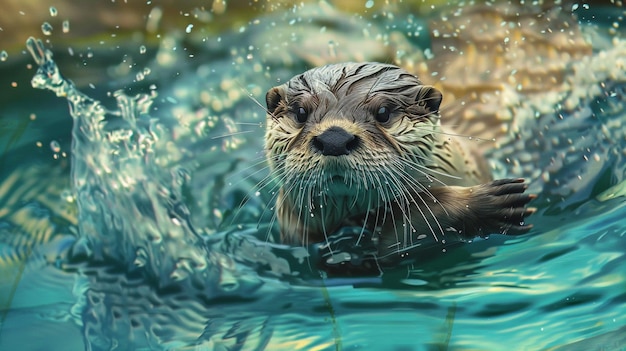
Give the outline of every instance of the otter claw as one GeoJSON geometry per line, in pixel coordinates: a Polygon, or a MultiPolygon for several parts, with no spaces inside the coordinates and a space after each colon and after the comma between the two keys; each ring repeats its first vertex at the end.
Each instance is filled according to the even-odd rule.
{"type": "Polygon", "coordinates": [[[504,179],[496,180],[490,183],[479,186],[479,190],[474,191],[475,215],[481,227],[481,231],[488,231],[517,235],[526,233],[532,229],[533,225],[524,223],[525,218],[536,212],[536,208],[530,207],[525,207],[528,203],[537,197],[535,194],[523,194],[528,187],[523,178],[517,178],[515,179],[504,179]]]}

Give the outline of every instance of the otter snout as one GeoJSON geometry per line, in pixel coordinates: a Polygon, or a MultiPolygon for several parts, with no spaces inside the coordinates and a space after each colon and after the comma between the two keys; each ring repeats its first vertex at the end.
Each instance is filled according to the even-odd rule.
{"type": "Polygon", "coordinates": [[[358,138],[341,127],[336,126],[332,126],[319,135],[313,138],[312,144],[314,149],[326,156],[336,156],[347,155],[358,146],[358,138]]]}

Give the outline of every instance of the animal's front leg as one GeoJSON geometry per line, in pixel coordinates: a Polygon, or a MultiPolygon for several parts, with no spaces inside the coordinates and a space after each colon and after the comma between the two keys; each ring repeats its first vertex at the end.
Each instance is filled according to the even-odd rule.
{"type": "Polygon", "coordinates": [[[497,233],[502,234],[522,234],[528,232],[533,226],[525,223],[525,218],[535,212],[534,208],[525,207],[537,195],[524,193],[528,186],[521,177],[516,179],[502,179],[470,187],[440,187],[433,191],[433,195],[442,205],[434,209],[447,227],[457,231],[460,236],[466,239],[497,233]]]}
{"type": "Polygon", "coordinates": [[[470,187],[448,186],[428,189],[430,194],[423,193],[413,194],[408,212],[397,204],[393,210],[396,220],[385,223],[380,233],[379,252],[384,255],[394,251],[399,253],[417,246],[421,243],[445,240],[450,241],[449,235],[454,234],[457,238],[466,239],[498,233],[503,234],[522,234],[528,232],[533,226],[524,222],[526,217],[535,212],[535,208],[526,208],[527,203],[535,198],[535,194],[524,194],[527,187],[523,179],[503,179],[470,187]]]}

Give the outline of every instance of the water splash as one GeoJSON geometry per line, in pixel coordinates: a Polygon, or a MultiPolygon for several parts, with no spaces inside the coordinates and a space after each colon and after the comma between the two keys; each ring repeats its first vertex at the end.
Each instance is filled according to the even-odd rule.
{"type": "Polygon", "coordinates": [[[64,33],[68,33],[70,30],[70,22],[67,20],[66,20],[62,22],[62,32],[64,33]]]}
{"type": "Polygon", "coordinates": [[[34,88],[50,90],[59,96],[67,99],[74,123],[72,131],[72,178],[74,197],[79,210],[78,223],[81,236],[72,249],[73,258],[86,257],[92,262],[119,261],[129,273],[139,271],[162,286],[175,285],[194,292],[200,289],[207,298],[223,295],[236,295],[244,293],[248,296],[263,283],[257,274],[259,267],[275,276],[304,278],[317,276],[316,262],[334,272],[349,270],[371,275],[379,275],[378,266],[370,262],[373,254],[370,241],[362,239],[360,244],[354,244],[363,233],[360,227],[354,234],[349,227],[338,233],[335,240],[323,245],[312,245],[308,248],[293,248],[256,240],[255,235],[258,231],[264,237],[271,229],[258,226],[256,218],[251,229],[239,223],[235,228],[207,235],[197,230],[192,222],[189,209],[183,200],[183,190],[189,180],[189,170],[175,165],[180,158],[172,155],[172,146],[181,138],[151,116],[151,106],[158,93],[128,96],[119,91],[113,94],[117,102],[117,110],[108,110],[97,101],[80,92],[72,82],[62,77],[50,53],[39,39],[30,38],[26,45],[39,67],[31,82],[34,88]],[[327,258],[342,252],[350,252],[349,261],[335,262],[327,258]],[[112,121],[123,120],[123,127],[111,128],[112,121]]]}
{"type": "Polygon", "coordinates": [[[83,254],[96,261],[112,260],[123,263],[128,271],[139,270],[162,285],[181,284],[210,296],[238,292],[240,288],[236,266],[230,258],[217,252],[209,250],[202,237],[189,221],[189,212],[182,200],[181,189],[185,182],[186,170],[174,168],[166,172],[167,160],[153,145],[171,141],[171,136],[148,115],[156,92],[151,95],[140,94],[132,97],[119,92],[114,94],[117,101],[117,110],[109,111],[98,102],[78,91],[72,83],[61,76],[49,50],[45,49],[40,39],[28,38],[27,47],[39,67],[32,81],[33,88],[52,90],[56,95],[67,99],[74,122],[72,133],[72,182],[79,210],[79,230],[82,236],[73,251],[75,256],[83,254]],[[126,126],[110,131],[106,129],[108,118],[121,118],[126,126]]]}
{"type": "Polygon", "coordinates": [[[51,24],[47,22],[44,22],[41,27],[42,31],[43,34],[47,36],[51,35],[52,33],[53,28],[51,24]]]}

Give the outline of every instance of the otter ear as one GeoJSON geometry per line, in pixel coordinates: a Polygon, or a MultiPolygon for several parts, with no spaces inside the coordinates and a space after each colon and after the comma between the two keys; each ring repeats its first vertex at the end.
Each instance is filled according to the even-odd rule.
{"type": "Polygon", "coordinates": [[[272,115],[280,103],[284,96],[284,88],[281,86],[272,88],[267,92],[266,97],[267,111],[272,115]]]}
{"type": "Polygon", "coordinates": [[[438,112],[442,101],[442,93],[437,89],[431,86],[424,86],[419,94],[418,101],[423,101],[426,107],[432,112],[438,112]]]}

